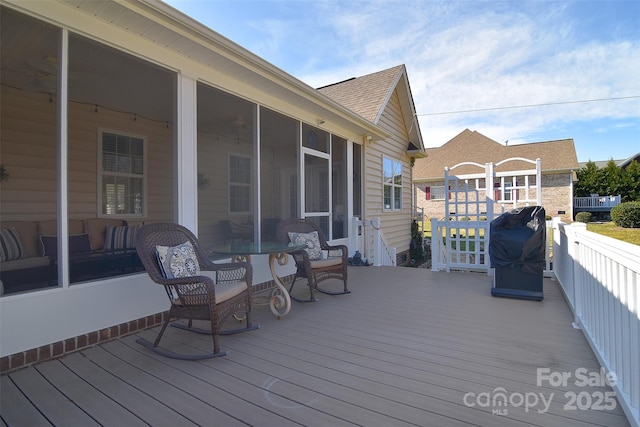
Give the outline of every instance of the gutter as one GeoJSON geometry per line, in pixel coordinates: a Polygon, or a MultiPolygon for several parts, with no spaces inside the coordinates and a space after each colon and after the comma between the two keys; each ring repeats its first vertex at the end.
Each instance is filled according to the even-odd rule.
{"type": "Polygon", "coordinates": [[[234,62],[261,76],[278,84],[300,97],[310,101],[340,117],[346,117],[351,122],[364,129],[364,133],[373,135],[378,139],[385,139],[391,136],[385,129],[369,121],[317,91],[317,90],[256,55],[243,47],[221,35],[198,21],[159,0],[114,0],[128,9],[136,11],[142,15],[154,20],[160,25],[166,26],[168,20],[173,26],[173,30],[185,37],[198,42],[207,49],[218,48],[217,53],[222,54],[234,62]]]}

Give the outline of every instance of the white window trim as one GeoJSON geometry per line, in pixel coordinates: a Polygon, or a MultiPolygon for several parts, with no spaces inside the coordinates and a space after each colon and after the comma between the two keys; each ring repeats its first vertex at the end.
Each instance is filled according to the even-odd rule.
{"type": "Polygon", "coordinates": [[[382,199],[383,211],[388,212],[401,212],[403,209],[403,192],[404,178],[403,180],[404,166],[402,161],[389,157],[382,155],[382,199]],[[399,164],[401,168],[400,175],[402,183],[399,185],[394,183],[393,181],[389,184],[385,183],[384,165],[386,159],[392,162],[392,172],[393,172],[395,164],[399,164]],[[391,203],[391,207],[389,208],[385,207],[384,200],[384,192],[386,185],[392,188],[391,195],[392,196],[391,203]],[[395,191],[392,191],[396,188],[400,188],[400,208],[395,208],[395,191]]]}
{"type": "Polygon", "coordinates": [[[147,177],[148,169],[147,155],[148,151],[148,141],[146,136],[127,132],[104,128],[98,128],[98,145],[97,182],[97,218],[142,218],[146,216],[147,210],[148,189],[147,187],[148,181],[147,177]],[[106,173],[103,169],[103,133],[110,133],[143,140],[143,173],[140,175],[134,174],[112,173],[106,173]],[[143,182],[142,187],[142,200],[141,213],[137,214],[108,214],[104,213],[102,208],[103,204],[103,194],[102,190],[103,184],[103,179],[104,175],[141,177],[143,182]]]}
{"type": "Polygon", "coordinates": [[[247,215],[251,214],[253,200],[252,195],[252,177],[254,172],[252,169],[252,157],[247,155],[232,153],[228,153],[228,158],[227,162],[228,168],[228,193],[227,208],[229,215],[247,215]],[[244,183],[232,182],[231,179],[231,161],[232,157],[247,159],[249,160],[250,179],[248,184],[244,183]],[[236,186],[245,187],[249,188],[249,209],[246,211],[231,211],[231,192],[232,186],[236,186]]]}
{"type": "Polygon", "coordinates": [[[430,186],[430,199],[428,200],[443,201],[446,199],[448,191],[445,191],[445,187],[444,185],[440,185],[438,186],[430,186]],[[434,189],[438,189],[439,193],[441,189],[441,197],[434,197],[434,189]]]}

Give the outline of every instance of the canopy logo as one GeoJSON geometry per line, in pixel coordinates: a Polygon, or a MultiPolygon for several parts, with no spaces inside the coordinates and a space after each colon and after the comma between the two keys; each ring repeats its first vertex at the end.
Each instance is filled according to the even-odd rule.
{"type": "MultiPolygon", "coordinates": [[[[563,410],[614,410],[617,406],[616,395],[614,391],[603,390],[600,388],[615,386],[617,379],[614,373],[607,373],[603,367],[597,371],[591,371],[586,368],[579,368],[572,372],[564,371],[552,371],[548,368],[537,368],[536,387],[553,388],[565,388],[571,385],[577,387],[582,387],[586,389],[579,391],[570,390],[563,393],[564,399],[563,410]],[[591,387],[599,389],[591,391],[591,387]]],[[[463,403],[468,407],[491,408],[492,414],[504,416],[508,414],[508,408],[524,408],[525,412],[534,411],[541,413],[548,412],[556,392],[545,393],[541,391],[529,392],[509,392],[503,387],[498,387],[490,391],[477,393],[469,392],[463,395],[463,403]]]]}

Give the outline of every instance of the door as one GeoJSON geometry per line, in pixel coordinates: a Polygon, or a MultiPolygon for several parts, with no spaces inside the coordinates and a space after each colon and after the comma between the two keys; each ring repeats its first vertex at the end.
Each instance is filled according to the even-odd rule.
{"type": "Polygon", "coordinates": [[[302,216],[316,223],[327,237],[331,236],[331,214],[330,210],[331,192],[331,179],[330,156],[328,153],[317,152],[313,150],[303,149],[303,167],[302,171],[304,185],[303,186],[302,205],[303,209],[302,216]]]}

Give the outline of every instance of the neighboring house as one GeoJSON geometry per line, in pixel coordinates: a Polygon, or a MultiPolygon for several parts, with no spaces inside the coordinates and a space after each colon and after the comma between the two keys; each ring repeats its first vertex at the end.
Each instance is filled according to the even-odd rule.
{"type": "MultiPolygon", "coordinates": [[[[424,153],[404,65],[318,91],[158,0],[144,0],[133,2],[0,0],[0,107],[1,163],[10,177],[0,183],[0,226],[3,243],[13,239],[11,250],[2,252],[1,278],[13,271],[17,284],[4,283],[5,293],[0,300],[0,345],[1,369],[53,356],[107,338],[157,324],[167,307],[165,291],[151,282],[129,255],[136,224],[163,221],[178,222],[193,230],[207,247],[223,243],[229,238],[223,226],[228,220],[243,226],[253,241],[272,239],[275,225],[281,218],[304,217],[316,221],[333,243],[347,244],[358,237],[350,219],[382,217],[382,230],[399,255],[408,252],[412,206],[412,159],[424,153]],[[103,262],[104,249],[116,249],[123,254],[103,262]]],[[[266,263],[254,258],[254,284],[271,279],[266,263]]]]}
{"type": "MultiPolygon", "coordinates": [[[[482,165],[489,163],[496,164],[508,158],[540,159],[541,169],[542,204],[548,216],[560,216],[564,222],[572,222],[573,184],[578,164],[573,139],[513,145],[501,144],[477,132],[466,129],[441,147],[427,149],[427,158],[417,160],[414,169],[414,180],[416,203],[418,209],[423,208],[425,218],[445,218],[445,197],[451,197],[451,193],[444,186],[445,167],[451,168],[461,163],[472,162],[482,165]]],[[[494,214],[514,208],[514,200],[522,198],[517,187],[521,185],[519,178],[513,182],[509,176],[510,172],[535,169],[534,165],[521,161],[509,161],[495,168],[496,173],[502,175],[502,178],[496,178],[492,184],[494,191],[493,199],[495,199],[494,214]]],[[[450,172],[457,175],[477,174],[483,170],[471,165],[463,165],[450,172]]],[[[536,194],[531,194],[530,198],[535,198],[536,194]]],[[[529,181],[536,180],[534,175],[529,181]]]]}
{"type": "Polygon", "coordinates": [[[415,159],[424,156],[424,147],[417,119],[406,69],[403,64],[392,68],[327,86],[317,89],[322,93],[387,131],[391,136],[383,140],[367,140],[364,145],[364,169],[369,177],[364,183],[364,218],[380,217],[385,237],[391,247],[397,248],[397,264],[405,264],[410,260],[409,253],[410,240],[406,232],[411,227],[412,213],[415,207],[412,203],[413,164],[415,159]]]}

